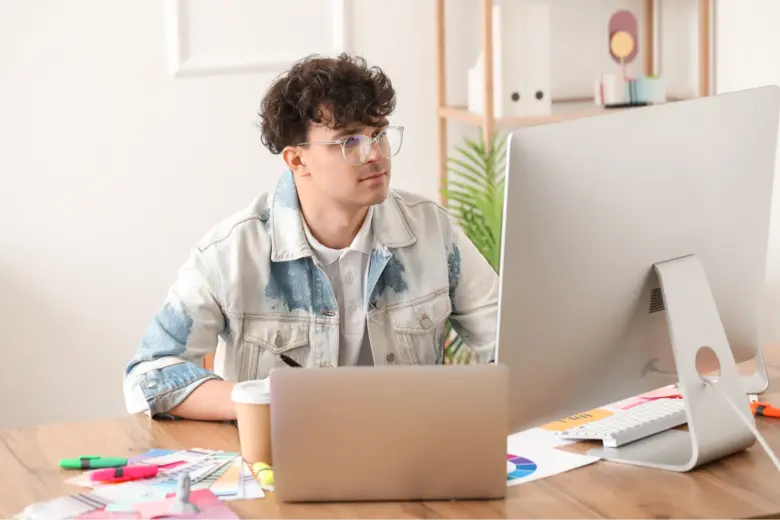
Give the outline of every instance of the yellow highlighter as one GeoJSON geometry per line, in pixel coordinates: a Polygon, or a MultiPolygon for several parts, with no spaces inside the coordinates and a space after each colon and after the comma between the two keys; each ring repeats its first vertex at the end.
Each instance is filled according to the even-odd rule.
{"type": "Polygon", "coordinates": [[[265,486],[274,486],[274,481],[273,471],[270,465],[263,462],[257,462],[252,465],[252,470],[256,478],[265,486]]]}

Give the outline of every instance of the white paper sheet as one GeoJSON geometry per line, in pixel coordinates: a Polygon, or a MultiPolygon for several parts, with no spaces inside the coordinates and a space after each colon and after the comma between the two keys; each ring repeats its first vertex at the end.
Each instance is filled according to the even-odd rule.
{"type": "Polygon", "coordinates": [[[509,436],[507,440],[507,486],[515,486],[559,474],[597,462],[601,458],[573,453],[557,449],[557,446],[561,446],[572,442],[556,437],[555,433],[538,428],[534,428],[509,436]]]}

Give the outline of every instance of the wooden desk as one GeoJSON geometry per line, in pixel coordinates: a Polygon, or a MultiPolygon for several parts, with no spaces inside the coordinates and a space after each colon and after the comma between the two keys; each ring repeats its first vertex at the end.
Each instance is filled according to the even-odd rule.
{"type": "MultiPolygon", "coordinates": [[[[383,517],[400,518],[522,518],[526,517],[589,518],[713,518],[780,517],[780,475],[757,442],[749,450],[687,474],[681,474],[628,466],[602,461],[571,472],[509,489],[507,499],[498,501],[328,504],[277,504],[271,492],[265,499],[227,503],[242,517],[335,518],[383,517]]],[[[238,452],[237,431],[230,425],[181,421],[155,421],[139,416],[112,420],[47,425],[39,427],[0,430],[0,517],[9,518],[31,503],[75,492],[81,489],[62,483],[74,473],[58,469],[58,461],[62,458],[89,454],[134,455],[155,447],[174,449],[197,447],[238,452]]],[[[780,348],[774,348],[766,354],[773,383],[765,399],[780,403],[780,348]]],[[[759,419],[759,428],[773,448],[780,451],[780,419],[759,419]]]]}

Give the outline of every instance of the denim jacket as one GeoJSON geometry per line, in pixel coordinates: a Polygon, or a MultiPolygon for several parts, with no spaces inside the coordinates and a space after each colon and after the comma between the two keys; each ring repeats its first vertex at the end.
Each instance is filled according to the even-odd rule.
{"type": "MultiPolygon", "coordinates": [[[[278,355],[284,353],[307,368],[336,366],[339,352],[339,312],[330,281],[306,241],[294,178],[289,170],[282,175],[274,193],[262,193],[244,211],[230,217],[209,231],[191,252],[125,370],[124,389],[127,412],[163,415],[183,401],[197,386],[210,379],[241,381],[266,377],[272,368],[285,366],[278,355]],[[202,357],[216,351],[214,373],[203,368],[202,357]]],[[[391,189],[385,201],[374,207],[373,225],[374,241],[367,274],[367,329],[375,365],[442,364],[447,319],[476,355],[477,362],[490,362],[494,357],[497,315],[498,275],[441,206],[419,196],[391,189]]]]}

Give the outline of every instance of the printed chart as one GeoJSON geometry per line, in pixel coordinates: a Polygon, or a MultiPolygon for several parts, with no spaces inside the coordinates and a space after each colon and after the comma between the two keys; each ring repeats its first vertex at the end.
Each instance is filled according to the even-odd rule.
{"type": "Polygon", "coordinates": [[[556,432],[538,428],[528,430],[511,435],[507,439],[507,486],[515,486],[531,482],[569,471],[599,461],[598,457],[589,456],[562,450],[557,448],[570,443],[557,437],[556,432]]]}
{"type": "Polygon", "coordinates": [[[508,454],[507,457],[507,481],[509,482],[527,477],[537,470],[537,464],[526,458],[508,454]]]}

